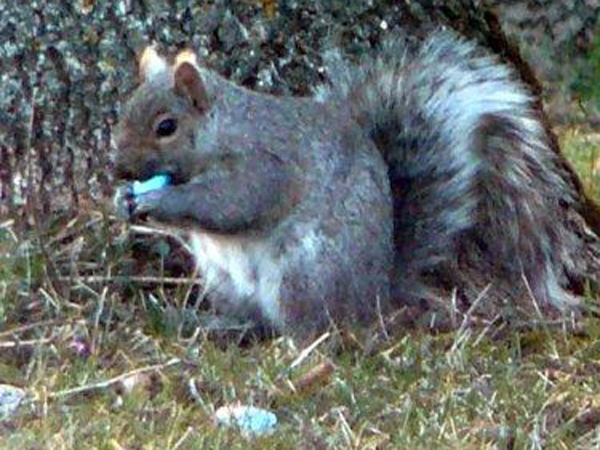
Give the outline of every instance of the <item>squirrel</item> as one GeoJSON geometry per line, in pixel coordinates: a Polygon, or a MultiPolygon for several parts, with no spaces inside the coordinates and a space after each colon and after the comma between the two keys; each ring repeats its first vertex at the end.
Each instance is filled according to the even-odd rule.
{"type": "Polygon", "coordinates": [[[402,36],[387,43],[379,53],[352,64],[331,51],[325,55],[329,83],[316,89],[312,97],[273,96],[244,89],[199,64],[194,52],[185,50],[171,64],[151,46],[145,49],[138,65],[142,82],[125,105],[114,133],[116,147],[115,176],[121,180],[149,180],[158,175],[169,181],[162,187],[137,194],[119,189],[115,201],[119,214],[130,219],[145,215],[188,238],[207,295],[218,313],[247,320],[278,333],[306,336],[326,329],[330,324],[371,323],[402,305],[417,305],[436,301],[436,273],[454,290],[452,273],[460,273],[462,260],[490,266],[491,280],[531,294],[539,311],[570,312],[579,302],[565,289],[568,267],[562,260],[568,249],[568,233],[561,219],[561,205],[572,202],[576,192],[560,177],[557,154],[551,148],[530,94],[509,66],[476,44],[449,31],[435,31],[417,45],[402,36]]]}

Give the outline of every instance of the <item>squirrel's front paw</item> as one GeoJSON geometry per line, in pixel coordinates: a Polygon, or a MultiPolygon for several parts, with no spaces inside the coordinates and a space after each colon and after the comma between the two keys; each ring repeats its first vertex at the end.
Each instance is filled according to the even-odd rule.
{"type": "Polygon", "coordinates": [[[133,194],[131,185],[125,185],[117,188],[113,201],[113,203],[117,217],[126,220],[130,220],[132,216],[133,212],[135,208],[135,202],[133,194]]]}
{"type": "Polygon", "coordinates": [[[171,184],[169,175],[157,175],[143,182],[138,181],[118,188],[114,198],[114,204],[117,216],[123,219],[130,220],[135,216],[152,211],[161,200],[163,193],[163,188],[171,184]]]}
{"type": "Polygon", "coordinates": [[[133,199],[133,203],[131,208],[130,217],[138,216],[145,213],[150,213],[157,208],[160,203],[164,193],[164,191],[160,190],[155,190],[140,195],[136,195],[133,199]]]}
{"type": "Polygon", "coordinates": [[[151,212],[159,204],[164,192],[158,190],[139,195],[133,195],[131,185],[128,185],[118,188],[113,201],[116,214],[120,219],[131,220],[135,217],[145,213],[151,212]]]}

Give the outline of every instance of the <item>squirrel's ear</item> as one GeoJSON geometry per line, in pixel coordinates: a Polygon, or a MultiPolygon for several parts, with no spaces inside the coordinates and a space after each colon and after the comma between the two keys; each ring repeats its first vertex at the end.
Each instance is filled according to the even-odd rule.
{"type": "Polygon", "coordinates": [[[158,54],[154,45],[150,45],[144,49],[139,62],[139,74],[142,81],[148,82],[155,78],[159,75],[166,72],[168,69],[168,65],[165,59],[158,54]]]}
{"type": "Polygon", "coordinates": [[[196,63],[196,56],[191,52],[186,51],[179,54],[176,58],[174,76],[174,88],[176,92],[189,98],[197,109],[202,112],[206,111],[209,106],[208,98],[205,87],[196,63]]]}

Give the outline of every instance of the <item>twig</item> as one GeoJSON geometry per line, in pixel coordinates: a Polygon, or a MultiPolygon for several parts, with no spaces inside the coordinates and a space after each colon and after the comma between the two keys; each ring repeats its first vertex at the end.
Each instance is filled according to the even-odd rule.
{"type": "Polygon", "coordinates": [[[454,328],[456,328],[457,322],[457,312],[459,312],[457,305],[457,300],[458,292],[456,288],[452,289],[451,303],[452,307],[450,311],[450,315],[453,329],[454,328]]]}
{"type": "Polygon", "coordinates": [[[11,348],[25,346],[31,346],[45,344],[53,341],[56,338],[43,338],[39,339],[30,340],[16,341],[10,341],[0,342],[0,348],[11,348]]]}
{"type": "Polygon", "coordinates": [[[336,367],[329,361],[325,361],[312,368],[306,373],[294,382],[295,391],[299,390],[303,391],[307,390],[319,382],[323,382],[328,379],[333,372],[336,367]]]}
{"type": "MultiPolygon", "coordinates": [[[[544,323],[543,319],[544,317],[540,307],[531,287],[529,281],[523,272],[522,274],[522,278],[526,287],[528,294],[530,297],[534,306],[536,312],[542,324],[543,332],[548,336],[550,344],[552,342],[552,348],[555,358],[559,359],[558,351],[557,351],[553,336],[548,328],[544,323]]],[[[563,322],[564,325],[564,319],[563,322]]]]}
{"type": "Polygon", "coordinates": [[[476,347],[481,341],[489,331],[494,323],[499,319],[500,319],[501,315],[497,314],[488,324],[482,331],[478,336],[473,343],[473,347],[476,347]]]}
{"type": "MultiPolygon", "coordinates": [[[[67,223],[65,227],[61,230],[54,236],[48,240],[48,246],[51,246],[60,241],[71,237],[72,235],[81,233],[81,229],[73,227],[79,222],[79,217],[75,217],[67,223]]],[[[102,221],[104,219],[101,217],[93,217],[84,224],[83,224],[81,228],[86,229],[91,227],[97,223],[102,221]]]]}
{"type": "Polygon", "coordinates": [[[57,319],[53,319],[51,320],[47,320],[25,325],[6,331],[0,332],[0,338],[24,332],[35,328],[48,326],[61,322],[57,319]]]}
{"type": "MultiPolygon", "coordinates": [[[[195,286],[200,284],[202,283],[190,283],[186,291],[186,293],[182,304],[185,309],[187,307],[193,291],[195,286]]],[[[193,276],[188,279],[192,279],[198,281],[199,277],[199,266],[196,266],[192,275],[193,276]]]]}
{"type": "Polygon", "coordinates": [[[387,330],[381,307],[380,297],[381,296],[377,295],[376,300],[378,322],[382,332],[385,339],[388,340],[390,339],[390,336],[387,330]]]}
{"type": "Polygon", "coordinates": [[[540,308],[532,289],[526,276],[522,273],[521,275],[528,293],[533,304],[536,312],[539,318],[542,320],[544,316],[543,315],[540,308]]]}
{"type": "Polygon", "coordinates": [[[38,291],[46,300],[48,303],[54,307],[56,311],[60,311],[60,301],[56,299],[60,298],[59,297],[58,294],[51,284],[51,283],[49,284],[53,291],[55,295],[55,297],[54,297],[43,288],[40,288],[38,291]]]}
{"type": "Polygon", "coordinates": [[[85,392],[107,388],[128,378],[134,375],[147,372],[151,372],[167,368],[168,367],[179,364],[182,362],[180,358],[174,358],[165,363],[139,368],[104,381],[74,388],[56,392],[49,393],[47,398],[51,399],[55,399],[85,392]]]}
{"type": "Polygon", "coordinates": [[[90,348],[92,354],[95,354],[96,352],[98,341],[100,323],[101,315],[104,310],[104,306],[106,301],[106,296],[108,292],[108,287],[104,286],[100,295],[99,294],[98,303],[94,317],[94,321],[92,331],[92,336],[90,348]]]}
{"type": "Polygon", "coordinates": [[[15,222],[13,218],[4,222],[0,223],[0,229],[4,229],[7,233],[8,232],[11,237],[15,243],[18,243],[18,240],[17,236],[12,228],[15,222]]]}
{"type": "Polygon", "coordinates": [[[486,295],[491,286],[491,282],[483,289],[473,303],[466,312],[462,322],[459,328],[456,332],[456,338],[450,351],[455,351],[462,340],[461,338],[468,324],[468,321],[473,312],[486,295]]]}
{"type": "Polygon", "coordinates": [[[132,231],[137,232],[143,234],[154,234],[167,236],[171,236],[171,235],[168,231],[161,229],[153,227],[141,225],[131,225],[130,228],[132,231]]]}
{"type": "Polygon", "coordinates": [[[77,276],[75,277],[63,276],[58,279],[64,282],[77,282],[83,284],[117,283],[129,283],[152,284],[168,284],[185,285],[190,284],[201,285],[200,279],[188,278],[162,277],[146,276],[95,276],[77,276]]]}
{"type": "Polygon", "coordinates": [[[299,356],[291,363],[289,370],[292,370],[303,362],[317,346],[330,337],[330,332],[327,332],[322,335],[309,346],[300,352],[299,356]]]}
{"type": "Polygon", "coordinates": [[[175,444],[172,448],[172,450],[176,450],[180,448],[191,433],[193,431],[193,427],[189,426],[181,437],[175,444]]]}

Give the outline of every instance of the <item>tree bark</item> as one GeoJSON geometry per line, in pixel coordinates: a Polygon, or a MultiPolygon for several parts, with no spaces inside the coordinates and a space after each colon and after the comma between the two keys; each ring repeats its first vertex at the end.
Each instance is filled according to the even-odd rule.
{"type": "Polygon", "coordinates": [[[505,32],[518,43],[526,60],[535,67],[536,73],[544,85],[544,100],[547,106],[547,110],[553,122],[562,124],[569,123],[600,124],[600,105],[596,101],[586,101],[590,95],[589,82],[593,80],[597,69],[589,55],[600,38],[598,23],[600,12],[600,0],[594,0],[549,2],[541,0],[489,0],[502,21],[505,32]]]}
{"type": "MultiPolygon", "coordinates": [[[[542,90],[531,68],[521,57],[517,48],[507,40],[495,15],[477,0],[357,1],[337,0],[318,2],[306,0],[279,0],[273,15],[265,13],[258,2],[163,0],[68,1],[60,0],[23,2],[4,0],[0,5],[0,214],[25,217],[33,211],[43,212],[39,217],[52,218],[52,211],[65,210],[75,213],[84,207],[98,208],[112,195],[111,128],[117,120],[119,109],[136,83],[136,57],[144,46],[153,41],[168,55],[188,46],[194,48],[210,66],[236,82],[254,89],[280,94],[307,95],[315,85],[324,81],[319,70],[322,51],[333,44],[341,47],[350,55],[359,55],[399,28],[420,37],[438,26],[450,27],[489,48],[515,67],[522,78],[537,96],[542,90]]],[[[563,176],[577,188],[580,195],[573,216],[586,240],[586,264],[581,270],[598,278],[597,257],[600,253],[600,214],[597,207],[586,198],[576,175],[565,161],[563,176]]],[[[558,144],[539,102],[538,107],[556,151],[558,144]]]]}

